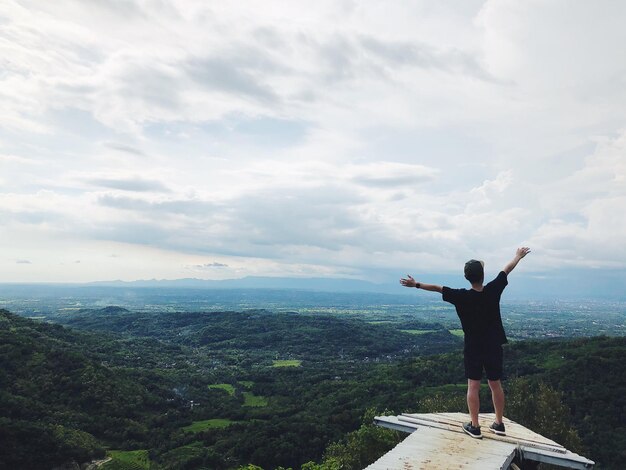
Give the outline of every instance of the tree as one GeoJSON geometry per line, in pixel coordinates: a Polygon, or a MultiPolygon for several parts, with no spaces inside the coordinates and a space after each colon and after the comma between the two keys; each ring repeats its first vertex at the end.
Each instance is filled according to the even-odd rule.
{"type": "Polygon", "coordinates": [[[562,396],[560,392],[541,382],[533,381],[527,378],[518,378],[508,382],[507,393],[506,415],[513,420],[544,436],[557,442],[574,452],[583,453],[584,449],[580,438],[577,432],[571,425],[571,415],[570,410],[562,401],[562,396]]]}
{"type": "Polygon", "coordinates": [[[303,465],[302,470],[360,470],[375,461],[403,440],[405,436],[397,432],[377,426],[373,423],[374,417],[378,414],[374,408],[370,408],[365,412],[361,427],[357,430],[347,434],[342,441],[331,444],[327,449],[321,464],[308,463],[303,465]]]}

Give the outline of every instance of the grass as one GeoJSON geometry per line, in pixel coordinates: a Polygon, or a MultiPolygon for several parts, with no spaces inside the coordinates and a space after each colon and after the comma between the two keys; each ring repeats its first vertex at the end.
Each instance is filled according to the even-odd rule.
{"type": "Polygon", "coordinates": [[[297,367],[301,366],[302,361],[300,360],[273,360],[273,367],[297,367]]]}
{"type": "Polygon", "coordinates": [[[266,397],[262,396],[257,396],[250,392],[243,392],[244,402],[243,406],[254,407],[264,407],[268,405],[268,401],[266,397]]]}
{"type": "Polygon", "coordinates": [[[113,459],[101,466],[101,470],[148,470],[150,466],[150,461],[148,457],[148,450],[125,451],[113,450],[107,452],[107,456],[113,459]]]}
{"type": "MultiPolygon", "coordinates": [[[[434,386],[424,387],[424,391],[431,393],[435,392],[446,393],[453,393],[459,391],[465,392],[467,389],[467,382],[460,382],[462,383],[449,384],[434,386]]],[[[481,384],[486,386],[486,384],[481,384]]]]}
{"type": "Polygon", "coordinates": [[[187,462],[194,459],[202,459],[204,452],[205,454],[204,444],[198,440],[187,445],[175,448],[162,455],[161,458],[165,464],[164,468],[183,468],[181,462],[187,462]]]}
{"type": "Polygon", "coordinates": [[[235,392],[235,389],[233,385],[224,383],[222,384],[217,384],[209,385],[208,388],[213,389],[220,389],[226,391],[229,395],[234,396],[235,392]]]}
{"type": "Polygon", "coordinates": [[[224,428],[229,426],[235,422],[229,419],[223,419],[217,418],[215,419],[211,419],[200,421],[195,421],[190,425],[183,427],[182,430],[190,432],[195,433],[201,432],[207,429],[215,429],[224,428]]]}
{"type": "Polygon", "coordinates": [[[400,330],[400,331],[411,334],[418,335],[434,332],[438,330],[422,330],[409,329],[405,330],[400,330]]]}
{"type": "Polygon", "coordinates": [[[464,333],[462,329],[453,329],[449,330],[450,333],[458,337],[462,338],[464,337],[464,333]]]}
{"type": "Polygon", "coordinates": [[[254,383],[253,381],[239,381],[238,383],[245,387],[245,388],[250,389],[253,387],[254,383]]]}

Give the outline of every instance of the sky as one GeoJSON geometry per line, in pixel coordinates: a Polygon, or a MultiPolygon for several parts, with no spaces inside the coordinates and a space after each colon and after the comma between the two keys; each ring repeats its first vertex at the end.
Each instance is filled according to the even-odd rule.
{"type": "Polygon", "coordinates": [[[430,276],[460,275],[467,258],[485,259],[487,273],[497,273],[523,244],[533,250],[517,269],[535,281],[574,272],[580,285],[600,272],[611,289],[623,290],[626,268],[626,59],[626,2],[512,1],[283,1],[209,2],[202,0],[60,0],[55,2],[2,0],[0,12],[0,282],[82,282],[117,279],[236,278],[247,276],[340,277],[385,282],[410,273],[427,283],[430,276]]]}

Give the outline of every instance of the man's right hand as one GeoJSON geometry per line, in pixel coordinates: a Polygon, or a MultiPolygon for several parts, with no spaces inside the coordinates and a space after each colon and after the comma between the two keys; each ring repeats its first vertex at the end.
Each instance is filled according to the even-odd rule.
{"type": "Polygon", "coordinates": [[[403,286],[408,287],[415,288],[417,284],[417,283],[414,278],[410,275],[407,274],[407,278],[404,278],[400,279],[400,282],[403,286]]]}

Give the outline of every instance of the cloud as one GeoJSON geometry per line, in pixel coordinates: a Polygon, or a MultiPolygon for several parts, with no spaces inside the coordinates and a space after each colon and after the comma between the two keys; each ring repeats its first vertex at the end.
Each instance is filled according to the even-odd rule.
{"type": "Polygon", "coordinates": [[[98,198],[98,203],[104,206],[123,210],[134,211],[148,217],[160,217],[167,214],[174,215],[182,215],[190,217],[195,216],[205,216],[212,213],[214,206],[210,201],[206,201],[190,199],[181,199],[159,200],[154,201],[132,197],[109,195],[104,195],[98,198]]]}
{"type": "Polygon", "coordinates": [[[198,264],[189,266],[190,268],[202,270],[208,269],[221,268],[226,268],[230,266],[227,264],[216,262],[212,262],[210,263],[198,264]]]}
{"type": "Polygon", "coordinates": [[[626,174],[626,161],[623,157],[626,151],[626,131],[613,139],[607,138],[599,140],[593,152],[587,156],[582,167],[569,175],[554,182],[549,187],[541,201],[541,211],[553,216],[537,230],[534,240],[538,245],[550,251],[554,264],[560,262],[582,266],[587,265],[613,267],[623,267],[626,257],[626,249],[620,241],[626,237],[626,224],[622,217],[616,217],[626,206],[626,186],[623,179],[626,174]]]}
{"type": "MultiPolygon", "coordinates": [[[[472,186],[444,192],[432,192],[445,173],[433,167],[385,162],[354,164],[260,162],[247,168],[215,174],[215,182],[240,189],[232,194],[219,192],[186,194],[177,188],[165,196],[141,190],[136,197],[114,193],[85,193],[80,207],[74,195],[65,201],[59,196],[38,198],[29,202],[29,210],[51,202],[62,217],[75,235],[153,247],[178,252],[254,258],[285,263],[334,266],[338,269],[385,269],[389,265],[428,263],[434,269],[446,269],[451,259],[462,260],[469,255],[484,258],[491,264],[510,256],[509,249],[525,241],[546,255],[534,266],[553,267],[561,257],[567,258],[567,264],[582,266],[620,266],[626,258],[620,244],[626,229],[610,216],[622,204],[620,180],[622,171],[619,160],[624,143],[622,137],[605,142],[587,157],[585,167],[563,179],[550,181],[530,190],[527,183],[514,170],[503,171],[472,186]],[[578,192],[577,198],[559,208],[562,195],[576,190],[584,180],[589,194],[578,192]],[[524,191],[542,194],[541,198],[518,198],[524,191]],[[608,190],[614,194],[611,198],[599,199],[597,193],[608,190]],[[552,209],[556,215],[546,221],[547,207],[552,209]],[[611,235],[603,234],[602,227],[612,227],[611,235]],[[598,239],[604,240],[600,247],[591,245],[598,239]],[[572,255],[576,252],[586,252],[586,258],[572,255]],[[573,211],[578,204],[583,212],[573,211]]],[[[17,211],[13,216],[19,220],[32,219],[32,214],[17,211]]],[[[42,218],[35,223],[56,220],[41,210],[42,218]]]]}
{"type": "Polygon", "coordinates": [[[596,89],[598,85],[611,83],[615,78],[614,74],[624,69],[624,63],[615,56],[617,45],[626,40],[626,32],[617,26],[619,22],[618,18],[626,13],[626,6],[620,2],[602,1],[592,4],[581,3],[567,8],[562,4],[555,3],[540,11],[529,3],[521,4],[512,0],[502,1],[486,1],[477,17],[477,24],[485,31],[484,44],[485,56],[489,67],[500,75],[518,76],[517,85],[526,89],[549,89],[560,97],[573,92],[579,93],[585,89],[594,88],[596,93],[603,94],[606,90],[596,89]],[[593,15],[602,20],[591,23],[587,19],[593,15]],[[561,18],[562,22],[555,28],[554,18],[561,18]],[[583,35],[581,28],[584,24],[583,35]]]}
{"type": "MultiPolygon", "coordinates": [[[[256,22],[246,18],[246,8],[233,10],[223,6],[197,10],[171,2],[162,2],[147,9],[134,2],[125,15],[117,8],[60,7],[64,14],[43,6],[31,7],[38,29],[36,34],[26,35],[26,12],[16,8],[9,10],[18,39],[12,45],[28,43],[28,54],[24,47],[5,51],[16,57],[10,79],[17,79],[26,73],[33,78],[10,84],[24,92],[19,105],[12,109],[30,114],[34,125],[43,125],[39,115],[27,111],[71,106],[88,111],[112,129],[141,133],[141,127],[152,122],[167,121],[219,119],[233,114],[258,115],[262,113],[275,117],[305,113],[304,117],[322,119],[317,110],[301,106],[312,98],[324,107],[343,107],[340,90],[324,89],[319,83],[345,83],[367,99],[371,79],[375,81],[397,79],[390,69],[399,65],[464,74],[485,75],[474,55],[459,48],[440,45],[436,47],[416,39],[389,40],[386,35],[365,34],[349,29],[339,34],[335,28],[313,22],[294,28],[255,12],[256,22]],[[171,34],[166,39],[154,24],[166,23],[171,34]],[[98,9],[99,21],[85,20],[85,15],[93,16],[93,9],[98,9]],[[100,42],[97,37],[106,34],[112,36],[110,41],[100,42]]],[[[335,7],[326,5],[310,13],[320,21],[335,7]]],[[[123,145],[111,143],[111,147],[121,151],[135,151],[123,145]]]]}
{"type": "MultiPolygon", "coordinates": [[[[4,21],[0,55],[5,58],[0,76],[0,137],[2,242],[26,258],[51,262],[58,243],[88,244],[94,252],[124,254],[108,261],[123,274],[134,253],[158,253],[163,266],[204,266],[210,274],[229,271],[211,263],[241,266],[235,260],[245,256],[256,271],[364,274],[411,265],[445,272],[472,255],[496,263],[520,243],[532,244],[536,269],[555,269],[560,266],[626,267],[623,243],[626,231],[620,214],[625,203],[626,62],[618,48],[626,39],[621,22],[625,6],[613,1],[571,5],[556,2],[543,9],[513,1],[422,4],[417,2],[317,2],[306,7],[288,2],[213,4],[168,0],[143,2],[4,3],[0,8],[4,21]]],[[[93,257],[88,249],[67,259],[82,259],[75,269],[95,277],[93,257]]]]}
{"type": "MultiPolygon", "coordinates": [[[[259,83],[259,78],[254,76],[252,71],[248,71],[245,64],[241,64],[233,63],[232,59],[228,60],[220,58],[202,58],[198,59],[190,59],[186,65],[186,68],[191,78],[210,91],[218,91],[242,95],[266,102],[273,102],[278,98],[269,85],[263,85],[259,83]]],[[[271,70],[272,66],[267,68],[271,70]]]]}
{"type": "Polygon", "coordinates": [[[18,259],[17,261],[16,259],[16,264],[31,264],[33,263],[29,260],[25,259],[18,259]]]}
{"type": "Polygon", "coordinates": [[[95,178],[85,180],[89,184],[106,188],[135,192],[168,192],[170,191],[165,184],[159,181],[143,179],[138,177],[132,178],[95,178]]]}
{"type": "Polygon", "coordinates": [[[371,187],[394,188],[396,189],[400,187],[418,185],[425,182],[432,181],[438,173],[437,169],[420,165],[412,165],[389,162],[382,162],[378,163],[370,164],[352,167],[353,176],[350,179],[356,183],[371,187]]]}
{"type": "Polygon", "coordinates": [[[359,42],[365,52],[372,54],[377,59],[382,59],[387,66],[410,66],[426,69],[434,69],[450,73],[457,73],[474,77],[483,80],[494,80],[478,61],[476,55],[457,49],[439,49],[425,43],[390,41],[369,36],[362,36],[359,42]]]}
{"type": "Polygon", "coordinates": [[[132,146],[124,144],[113,142],[105,142],[103,145],[114,150],[139,156],[144,156],[145,154],[140,150],[132,146]]]}
{"type": "Polygon", "coordinates": [[[170,231],[166,229],[163,224],[158,224],[148,221],[127,221],[120,219],[108,221],[104,220],[100,222],[94,221],[87,225],[82,225],[76,224],[76,229],[81,236],[89,240],[107,241],[120,242],[126,244],[149,247],[160,247],[167,249],[172,247],[183,248],[180,246],[172,245],[169,240],[172,235],[170,231]]]}
{"type": "Polygon", "coordinates": [[[4,155],[0,154],[0,162],[4,162],[6,164],[30,165],[36,165],[39,163],[35,160],[16,155],[4,155]]]}

